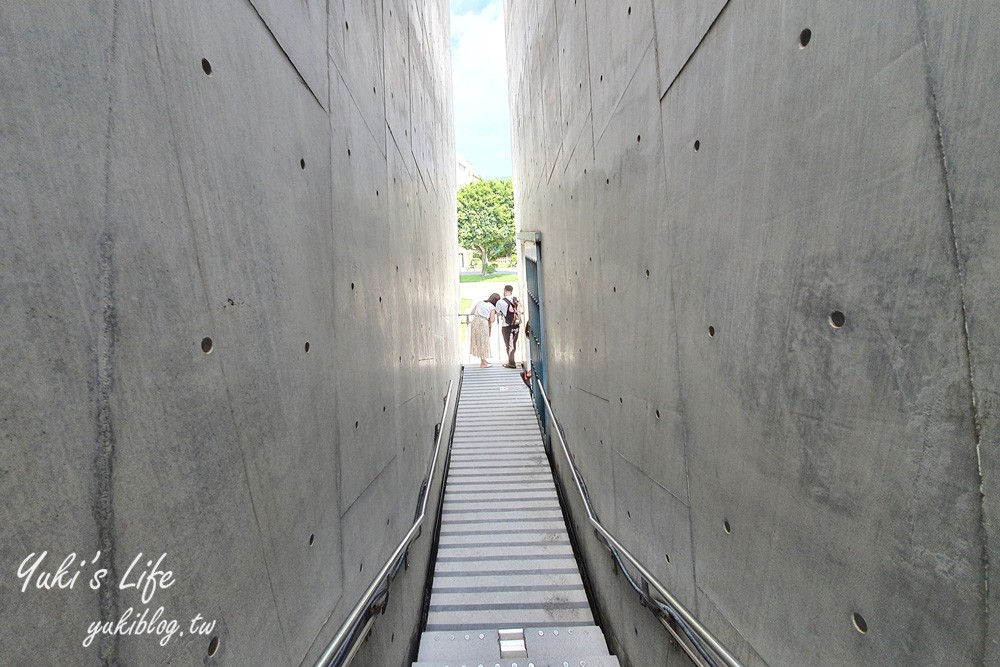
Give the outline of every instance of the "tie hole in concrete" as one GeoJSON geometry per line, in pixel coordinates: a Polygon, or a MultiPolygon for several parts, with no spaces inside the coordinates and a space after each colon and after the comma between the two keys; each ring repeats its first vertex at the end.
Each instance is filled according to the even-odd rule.
{"type": "Polygon", "coordinates": [[[828,319],[830,326],[836,329],[842,328],[846,322],[846,318],[843,312],[836,310],[830,314],[828,319]]]}
{"type": "Polygon", "coordinates": [[[799,36],[799,44],[800,48],[806,48],[811,40],[811,30],[807,28],[802,30],[799,36]]]}
{"type": "Polygon", "coordinates": [[[214,350],[214,345],[213,341],[211,337],[204,337],[201,342],[201,348],[204,354],[209,354],[214,350]]]}
{"type": "Polygon", "coordinates": [[[304,352],[308,354],[310,350],[311,347],[310,342],[306,341],[304,344],[304,352]]]}
{"type": "Polygon", "coordinates": [[[708,334],[711,338],[715,336],[715,327],[710,325],[708,328],[708,334]]]}
{"type": "Polygon", "coordinates": [[[306,163],[304,158],[301,158],[299,162],[300,168],[304,171],[306,167],[306,163]]]}
{"type": "Polygon", "coordinates": [[[202,68],[204,72],[207,76],[211,76],[213,70],[211,64],[207,59],[203,58],[201,61],[202,68]]]}
{"type": "Polygon", "coordinates": [[[309,547],[313,547],[315,540],[315,535],[311,534],[309,538],[308,543],[309,547]]]}
{"type": "Polygon", "coordinates": [[[868,626],[866,621],[864,617],[858,612],[854,612],[852,616],[853,625],[858,632],[862,634],[866,634],[868,630],[868,626]]]}
{"type": "Polygon", "coordinates": [[[218,652],[219,646],[219,640],[218,636],[213,636],[210,641],[207,654],[209,658],[213,656],[218,652]]]}
{"type": "Polygon", "coordinates": [[[695,140],[693,146],[695,152],[698,152],[700,149],[700,140],[695,140]]]}
{"type": "Polygon", "coordinates": [[[724,530],[727,534],[731,534],[732,531],[731,526],[728,520],[729,519],[725,519],[723,524],[724,530]]]}

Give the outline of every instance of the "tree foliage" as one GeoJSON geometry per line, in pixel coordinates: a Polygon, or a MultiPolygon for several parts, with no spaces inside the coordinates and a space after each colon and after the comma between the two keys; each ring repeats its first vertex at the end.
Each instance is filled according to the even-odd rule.
{"type": "Polygon", "coordinates": [[[515,234],[513,188],[511,179],[474,180],[458,191],[458,239],[460,246],[478,251],[482,263],[482,274],[486,275],[490,267],[490,259],[507,255],[515,250],[515,234]]]}

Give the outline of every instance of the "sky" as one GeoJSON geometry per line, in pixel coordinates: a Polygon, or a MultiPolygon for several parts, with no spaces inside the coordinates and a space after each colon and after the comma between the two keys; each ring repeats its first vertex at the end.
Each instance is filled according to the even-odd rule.
{"type": "Polygon", "coordinates": [[[456,145],[457,152],[472,164],[477,174],[484,178],[506,178],[512,175],[503,11],[503,0],[450,0],[451,16],[451,37],[456,145]]]}

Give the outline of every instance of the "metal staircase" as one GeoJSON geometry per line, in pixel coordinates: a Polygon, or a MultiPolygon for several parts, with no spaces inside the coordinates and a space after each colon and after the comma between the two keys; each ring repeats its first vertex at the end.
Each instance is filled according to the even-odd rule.
{"type": "Polygon", "coordinates": [[[516,371],[497,367],[466,367],[459,400],[426,628],[422,635],[416,667],[618,667],[619,661],[609,653],[606,640],[594,621],[560,509],[531,396],[516,371]]]}

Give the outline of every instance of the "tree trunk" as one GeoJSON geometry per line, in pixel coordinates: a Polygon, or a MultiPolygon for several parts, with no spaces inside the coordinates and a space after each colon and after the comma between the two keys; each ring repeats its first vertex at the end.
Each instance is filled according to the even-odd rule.
{"type": "Polygon", "coordinates": [[[485,247],[479,244],[478,249],[480,252],[482,268],[481,270],[481,274],[483,277],[487,276],[488,253],[485,247]]]}

